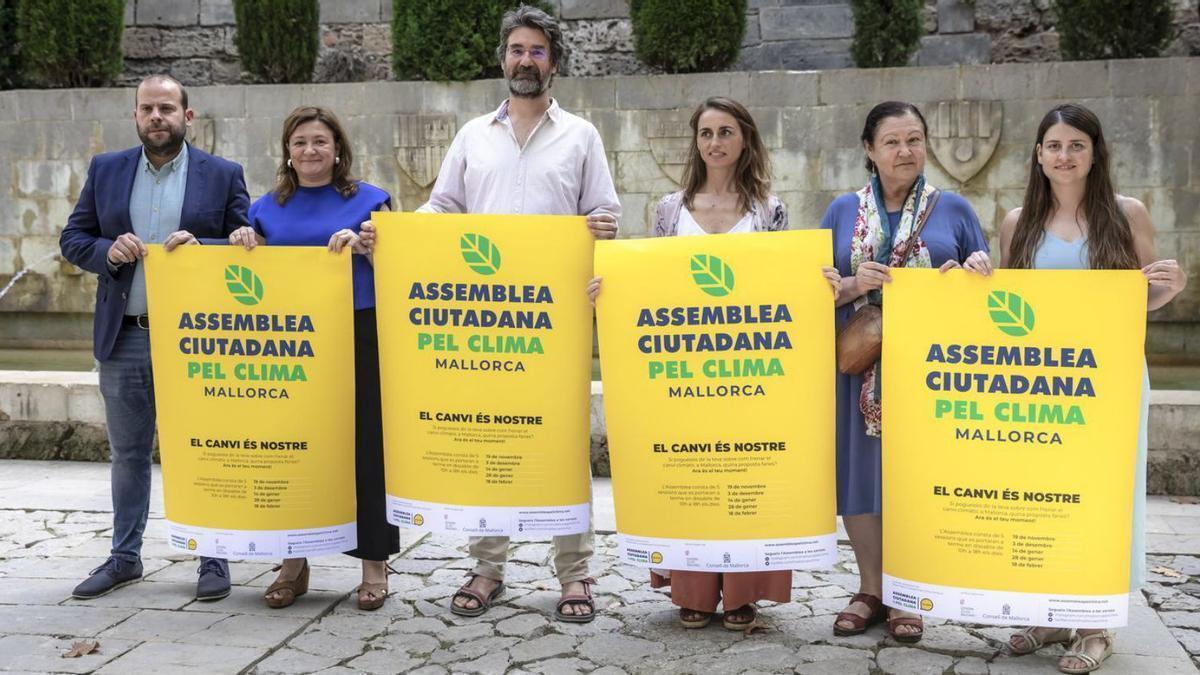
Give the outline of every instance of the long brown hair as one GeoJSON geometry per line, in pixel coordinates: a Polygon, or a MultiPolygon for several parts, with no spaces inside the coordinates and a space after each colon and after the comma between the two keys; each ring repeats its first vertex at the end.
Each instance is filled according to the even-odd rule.
{"type": "Polygon", "coordinates": [[[336,116],[328,109],[312,106],[302,106],[293,110],[284,123],[281,139],[282,156],[280,165],[277,171],[277,180],[274,193],[277,204],[285,204],[295,192],[299,184],[296,172],[289,164],[289,142],[297,127],[311,121],[320,121],[331,131],[337,150],[332,179],[333,186],[342,196],[347,198],[356,194],[358,188],[357,179],[352,176],[352,151],[344,130],[336,116]]]}
{"type": "Polygon", "coordinates": [[[1058,123],[1066,124],[1088,135],[1093,144],[1093,163],[1087,175],[1083,199],[1080,208],[1088,226],[1087,237],[1088,255],[1091,269],[1136,269],[1140,267],[1136,255],[1131,225],[1118,203],[1110,176],[1109,153],[1098,117],[1085,107],[1075,104],[1064,104],[1052,108],[1042,119],[1037,132],[1037,144],[1032,151],[1030,171],[1022,209],[1019,215],[1010,246],[1011,268],[1032,268],[1035,253],[1045,234],[1045,225],[1056,207],[1049,181],[1038,161],[1039,150],[1049,128],[1058,123]]]}
{"type": "Polygon", "coordinates": [[[750,211],[753,204],[765,204],[770,193],[771,172],[767,152],[753,118],[745,107],[736,101],[725,97],[709,97],[695,110],[690,121],[692,136],[682,178],[684,189],[684,203],[689,209],[693,207],[693,199],[707,178],[707,168],[700,154],[696,140],[700,116],[707,110],[720,110],[732,116],[738,122],[745,144],[735,168],[735,187],[739,196],[739,207],[744,211],[750,211]]]}

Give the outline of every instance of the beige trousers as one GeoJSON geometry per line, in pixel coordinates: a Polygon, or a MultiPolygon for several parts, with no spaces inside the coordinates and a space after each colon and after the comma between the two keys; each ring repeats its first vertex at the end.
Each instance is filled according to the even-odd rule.
{"type": "MultiPolygon", "coordinates": [[[[557,536],[553,537],[554,565],[556,575],[561,584],[582,580],[589,577],[589,563],[594,551],[594,532],[590,518],[587,532],[581,534],[557,536]]],[[[471,537],[470,541],[469,552],[478,561],[472,573],[492,580],[503,581],[510,540],[508,537],[471,537]]]]}

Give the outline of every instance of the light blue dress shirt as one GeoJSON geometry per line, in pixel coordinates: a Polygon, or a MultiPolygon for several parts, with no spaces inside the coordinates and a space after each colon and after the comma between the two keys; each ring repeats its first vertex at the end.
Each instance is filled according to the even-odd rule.
{"type": "MultiPolygon", "coordinates": [[[[186,188],[188,161],[188,146],[186,142],[176,157],[157,169],[150,162],[143,149],[131,192],[129,206],[133,232],[144,244],[160,244],[172,233],[180,229],[181,213],[186,188]]],[[[138,315],[147,313],[147,302],[144,263],[138,259],[125,311],[125,315],[138,315]]]]}

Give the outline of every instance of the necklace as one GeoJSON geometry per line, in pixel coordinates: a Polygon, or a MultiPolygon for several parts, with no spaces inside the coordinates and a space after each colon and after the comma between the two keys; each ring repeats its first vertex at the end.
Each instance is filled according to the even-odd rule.
{"type": "Polygon", "coordinates": [[[728,202],[729,197],[737,197],[736,193],[726,193],[724,194],[714,194],[710,196],[706,195],[709,200],[707,207],[710,210],[716,209],[723,202],[728,202]]]}

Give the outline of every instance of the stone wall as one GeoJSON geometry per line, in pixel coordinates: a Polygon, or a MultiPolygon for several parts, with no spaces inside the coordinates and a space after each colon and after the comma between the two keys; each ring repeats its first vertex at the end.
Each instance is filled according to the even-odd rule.
{"type": "MultiPolygon", "coordinates": [[[[109,453],[97,373],[0,371],[0,459],[107,461],[109,453]]],[[[1152,393],[1149,417],[1147,494],[1200,495],[1200,391],[1156,391],[1152,393]]],[[[611,476],[611,470],[601,382],[592,382],[590,402],[590,454],[593,476],[611,476]]]]}
{"type": "MultiPolygon", "coordinates": [[[[232,0],[127,0],[124,46],[126,62],[121,84],[131,84],[150,72],[169,72],[188,85],[233,84],[250,81],[242,71],[234,40],[236,32],[232,0]]],[[[912,65],[940,65],[1050,61],[1060,59],[1050,0],[925,0],[925,37],[912,65]]],[[[849,0],[749,0],[743,51],[735,70],[799,70],[845,68],[852,65],[848,51],[854,29],[849,0]]],[[[337,82],[391,79],[391,36],[392,0],[320,0],[320,50],[313,81],[337,82]]],[[[635,56],[628,0],[555,0],[566,40],[574,53],[567,73],[574,76],[630,75],[648,72],[635,56]]],[[[1200,55],[1200,0],[1175,0],[1178,35],[1168,50],[1168,56],[1200,55]]]]}
{"type": "MultiPolygon", "coordinates": [[[[563,106],[590,119],[600,129],[623,205],[623,236],[646,236],[654,202],[677,188],[683,152],[690,140],[686,122],[694,105],[708,95],[728,95],[745,102],[755,114],[774,162],[775,190],[787,204],[794,227],[815,227],[829,202],[839,193],[858,188],[865,179],[857,140],[866,111],[877,101],[901,97],[921,103],[931,123],[929,173],[931,181],[969,197],[991,237],[1004,214],[1021,203],[1036,124],[1053,103],[1078,100],[1101,115],[1115,160],[1115,179],[1121,192],[1145,201],[1156,225],[1159,256],[1179,258],[1192,272],[1193,282],[1183,296],[1152,316],[1151,350],[1200,359],[1200,147],[1196,111],[1200,105],[1200,57],[1126,61],[933,67],[897,69],[699,74],[557,79],[552,90],[563,106]]],[[[283,118],[301,102],[331,106],[343,119],[354,142],[356,169],[364,178],[389,190],[406,210],[424,201],[453,133],[469,119],[494,109],[505,94],[502,81],[459,83],[378,82],[305,85],[242,85],[192,88],[191,99],[198,116],[192,130],[197,145],[244,164],[252,196],[269,191],[279,160],[278,134],[283,118]]],[[[2,92],[0,100],[0,176],[8,177],[0,186],[0,287],[26,266],[57,250],[57,237],[82,186],[91,154],[135,145],[131,89],[2,92]]],[[[0,345],[87,339],[94,277],[64,263],[46,262],[21,279],[0,303],[0,345]]]]}

